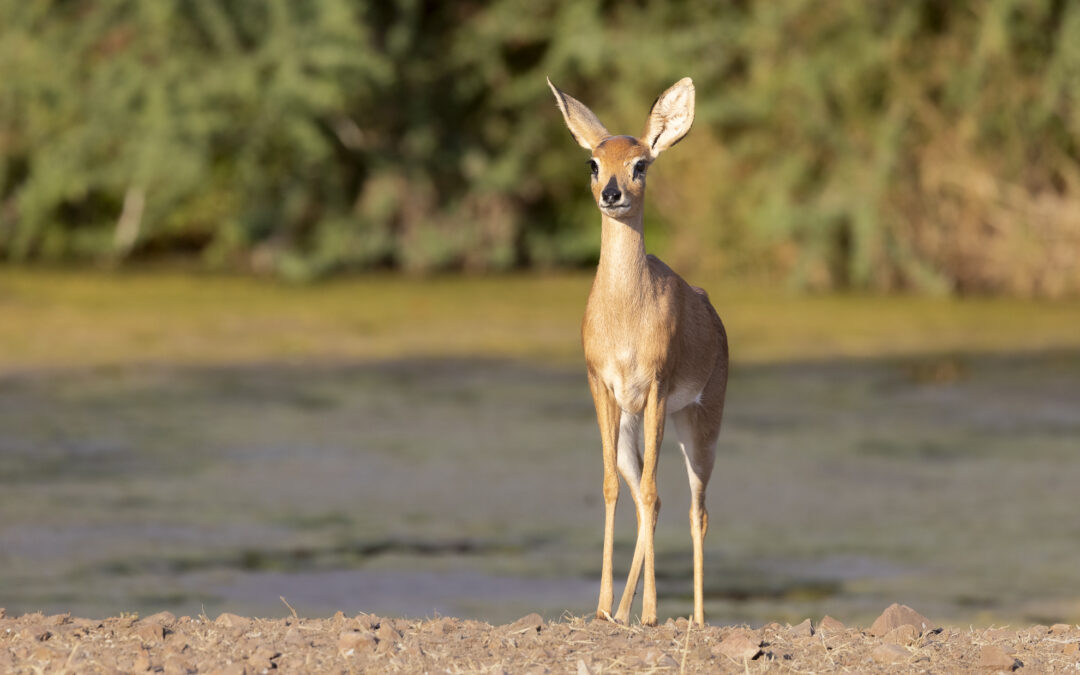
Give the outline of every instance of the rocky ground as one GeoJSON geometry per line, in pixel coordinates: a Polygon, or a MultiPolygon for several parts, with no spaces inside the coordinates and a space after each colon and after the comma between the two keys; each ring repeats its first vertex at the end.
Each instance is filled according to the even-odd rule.
{"type": "Polygon", "coordinates": [[[1061,624],[1021,628],[960,629],[940,627],[908,607],[893,604],[868,628],[847,627],[831,617],[789,625],[769,624],[761,628],[707,626],[691,627],[684,618],[652,628],[573,618],[548,623],[535,613],[503,626],[447,617],[416,621],[361,614],[355,617],[258,619],[223,613],[217,617],[176,617],[167,612],[144,617],[124,616],[101,620],[36,614],[8,617],[0,609],[0,671],[15,673],[84,673],[155,672],[174,673],[355,672],[605,673],[610,672],[988,672],[1022,670],[1028,672],[1075,672],[1080,670],[1080,626],[1061,624]]]}

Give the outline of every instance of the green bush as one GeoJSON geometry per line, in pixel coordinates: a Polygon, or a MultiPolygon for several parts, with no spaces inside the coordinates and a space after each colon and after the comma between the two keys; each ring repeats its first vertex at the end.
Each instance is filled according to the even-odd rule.
{"type": "Polygon", "coordinates": [[[996,0],[962,3],[909,0],[754,1],[524,2],[205,0],[0,0],[0,256],[10,261],[96,261],[117,264],[134,259],[194,259],[212,268],[250,270],[302,280],[341,271],[382,268],[417,271],[590,264],[597,256],[598,216],[589,201],[583,155],[566,134],[543,79],[545,75],[589,104],[614,131],[637,133],[651,100],[672,81],[690,74],[698,88],[698,118],[691,140],[667,155],[650,177],[649,244],[687,271],[783,278],[797,286],[1056,295],[1080,291],[1080,107],[1080,6],[1057,0],[996,0]]]}

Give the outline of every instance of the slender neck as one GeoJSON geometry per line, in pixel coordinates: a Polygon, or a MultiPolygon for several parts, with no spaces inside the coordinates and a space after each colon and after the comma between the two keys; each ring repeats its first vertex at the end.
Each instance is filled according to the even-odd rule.
{"type": "Polygon", "coordinates": [[[646,268],[646,258],[643,229],[643,218],[640,212],[625,219],[616,219],[602,213],[602,230],[600,259],[597,272],[597,280],[610,283],[617,287],[625,288],[644,279],[646,268]]]}

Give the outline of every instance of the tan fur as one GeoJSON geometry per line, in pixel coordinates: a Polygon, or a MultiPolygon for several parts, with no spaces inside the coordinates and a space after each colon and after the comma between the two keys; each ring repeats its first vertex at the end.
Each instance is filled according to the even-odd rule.
{"type": "Polygon", "coordinates": [[[645,253],[643,230],[644,175],[635,178],[634,165],[647,167],[661,152],[678,142],[689,130],[694,118],[694,88],[686,77],[656,99],[641,137],[611,136],[588,108],[549,83],[571,133],[582,146],[590,149],[597,169],[591,188],[602,214],[601,256],[583,320],[582,336],[589,381],[600,427],[604,461],[605,532],[600,599],[596,615],[609,618],[613,598],[612,563],[614,514],[618,495],[618,473],[623,476],[637,507],[638,537],[626,587],[614,619],[627,623],[640,572],[644,566],[642,624],[656,624],[656,603],[653,535],[660,502],[656,492],[657,452],[664,434],[665,415],[671,414],[686,460],[691,489],[691,527],[694,561],[694,622],[703,623],[703,540],[707,526],[704,492],[712,469],[726,390],[728,351],[725,329],[703,290],[689,285],[658,258],[645,253]],[[614,188],[621,198],[610,204],[603,198],[604,190],[614,188]],[[639,428],[644,435],[644,454],[636,438],[639,428]]]}

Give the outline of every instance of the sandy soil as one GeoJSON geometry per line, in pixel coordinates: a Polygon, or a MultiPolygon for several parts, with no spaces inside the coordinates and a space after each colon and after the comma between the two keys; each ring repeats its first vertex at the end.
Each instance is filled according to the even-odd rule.
{"type": "Polygon", "coordinates": [[[277,669],[286,672],[482,672],[486,673],[725,672],[988,672],[1022,670],[1026,672],[1076,672],[1080,667],[1080,627],[1063,624],[1017,628],[961,629],[936,626],[909,608],[893,605],[869,628],[850,628],[829,617],[796,625],[769,624],[760,629],[726,626],[690,627],[684,618],[653,628],[574,618],[546,623],[535,613],[503,626],[447,617],[419,621],[364,615],[354,617],[261,619],[225,614],[215,617],[175,617],[166,611],[146,617],[122,616],[102,620],[33,614],[7,618],[0,609],[0,671],[16,673],[67,672],[262,673],[277,669]]]}

